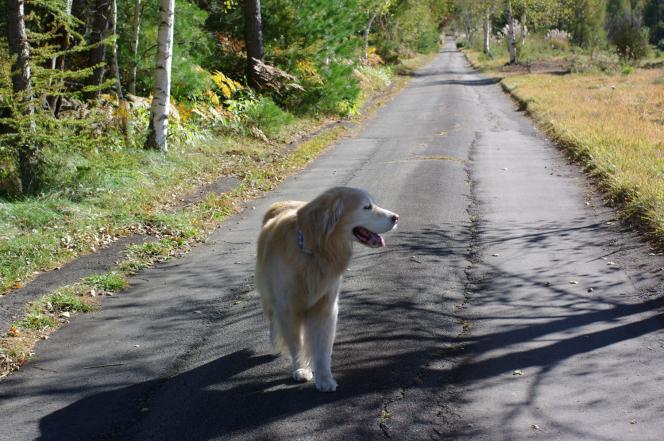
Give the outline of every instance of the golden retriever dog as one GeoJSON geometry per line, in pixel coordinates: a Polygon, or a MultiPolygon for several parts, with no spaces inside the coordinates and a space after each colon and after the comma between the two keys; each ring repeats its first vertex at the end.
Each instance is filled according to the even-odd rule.
{"type": "Polygon", "coordinates": [[[331,370],[331,357],[336,328],[339,291],[343,273],[350,263],[354,241],[375,248],[384,247],[384,239],[379,235],[396,227],[399,216],[376,205],[372,197],[364,190],[346,187],[336,187],[328,190],[310,202],[293,201],[279,202],[272,205],[264,216],[262,229],[259,236],[255,278],[257,290],[260,294],[264,313],[270,325],[270,335],[273,345],[288,349],[292,358],[293,378],[297,381],[311,381],[315,376],[315,387],[321,391],[333,391],[338,387],[331,370]]]}

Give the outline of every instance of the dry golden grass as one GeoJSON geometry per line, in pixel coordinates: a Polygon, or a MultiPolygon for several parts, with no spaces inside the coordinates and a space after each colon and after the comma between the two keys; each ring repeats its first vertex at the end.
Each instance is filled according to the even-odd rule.
{"type": "Polygon", "coordinates": [[[664,71],[656,69],[640,69],[630,75],[584,74],[557,75],[539,74],[514,75],[503,79],[503,84],[527,109],[539,125],[554,139],[566,147],[574,156],[583,161],[591,173],[599,177],[602,185],[616,201],[621,204],[625,218],[637,222],[646,228],[650,236],[660,247],[664,247],[664,71]]]}

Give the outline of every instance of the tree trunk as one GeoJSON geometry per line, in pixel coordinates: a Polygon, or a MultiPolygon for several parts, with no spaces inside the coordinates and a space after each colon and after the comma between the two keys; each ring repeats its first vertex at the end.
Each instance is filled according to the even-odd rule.
{"type": "Polygon", "coordinates": [[[128,89],[129,93],[136,95],[136,81],[138,61],[138,51],[140,31],[141,17],[142,9],[141,4],[141,0],[135,0],[132,27],[131,52],[132,60],[129,76],[128,89]]]}
{"type": "Polygon", "coordinates": [[[255,72],[256,60],[263,61],[264,56],[261,17],[260,4],[260,0],[244,0],[243,4],[244,8],[245,34],[247,57],[247,77],[248,83],[252,88],[256,88],[260,86],[259,80],[255,72]]]}
{"type": "Polygon", "coordinates": [[[515,37],[514,20],[511,3],[511,0],[506,0],[506,9],[508,21],[508,48],[510,60],[509,59],[509,64],[517,64],[517,57],[515,37]]]}
{"type": "Polygon", "coordinates": [[[159,149],[166,153],[168,148],[167,141],[171,75],[175,0],[160,0],[160,21],[158,33],[158,47],[156,67],[156,77],[154,95],[152,102],[148,132],[148,136],[145,147],[148,148],[159,149]]]}
{"type": "Polygon", "coordinates": [[[373,23],[378,13],[374,13],[369,20],[365,29],[364,34],[364,61],[368,60],[369,35],[373,23]]]}
{"type": "MultiPolygon", "coordinates": [[[[104,65],[106,45],[101,43],[107,35],[110,15],[111,0],[95,0],[95,7],[92,31],[90,35],[90,44],[97,44],[90,52],[88,56],[88,67],[97,66],[88,80],[88,85],[96,87],[100,86],[103,82],[105,69],[104,65]]],[[[86,99],[96,99],[99,95],[99,90],[85,92],[86,99]]]]}
{"type": "Polygon", "coordinates": [[[484,26],[483,24],[484,32],[484,42],[483,49],[486,56],[491,57],[490,45],[491,25],[491,19],[490,21],[491,16],[490,12],[486,12],[484,18],[484,26]]]}
{"type": "Polygon", "coordinates": [[[524,1],[524,6],[523,4],[524,9],[522,13],[521,20],[521,33],[520,37],[521,41],[521,45],[522,47],[525,43],[527,30],[526,25],[526,5],[524,1]]]}
{"type": "Polygon", "coordinates": [[[464,20],[466,31],[466,35],[467,47],[471,48],[472,44],[472,37],[473,29],[472,18],[472,14],[469,10],[465,12],[464,20]]]}
{"type": "Polygon", "coordinates": [[[119,100],[124,100],[118,62],[117,45],[117,0],[112,0],[111,4],[109,22],[111,33],[115,38],[111,46],[111,65],[116,82],[116,91],[119,100]]]}
{"type": "Polygon", "coordinates": [[[37,190],[38,171],[41,153],[39,147],[35,144],[33,136],[36,131],[34,116],[35,110],[31,84],[30,51],[25,25],[24,0],[5,0],[6,29],[10,54],[17,57],[11,68],[12,87],[21,115],[14,115],[18,119],[27,118],[27,128],[20,120],[18,126],[18,151],[21,187],[21,194],[32,194],[37,190]]]}

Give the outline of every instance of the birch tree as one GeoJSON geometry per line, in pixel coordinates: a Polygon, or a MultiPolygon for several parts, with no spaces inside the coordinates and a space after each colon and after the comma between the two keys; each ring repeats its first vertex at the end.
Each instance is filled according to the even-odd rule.
{"type": "Polygon", "coordinates": [[[490,44],[491,26],[491,13],[487,10],[484,14],[484,19],[483,28],[484,32],[483,45],[483,51],[486,56],[491,56],[490,44]]]}
{"type": "Polygon", "coordinates": [[[523,0],[522,11],[520,27],[520,34],[521,46],[525,45],[525,41],[527,33],[526,21],[528,4],[527,0],[523,0]]]}
{"type": "Polygon", "coordinates": [[[111,47],[111,67],[115,78],[117,95],[120,101],[124,99],[122,88],[118,61],[117,40],[117,0],[112,0],[110,9],[109,24],[111,32],[114,38],[111,47]]]}
{"type": "Polygon", "coordinates": [[[484,33],[483,38],[483,51],[486,56],[490,57],[492,56],[491,52],[490,41],[492,30],[491,18],[495,11],[496,3],[495,5],[495,0],[486,0],[484,3],[482,12],[483,16],[483,29],[484,33]]]}
{"type": "Polygon", "coordinates": [[[167,138],[171,77],[175,0],[160,0],[160,20],[158,34],[158,46],[156,66],[156,77],[154,93],[151,108],[147,140],[146,141],[145,148],[159,149],[164,152],[168,151],[167,138]]]}
{"type": "Polygon", "coordinates": [[[128,91],[132,94],[136,95],[136,81],[138,62],[138,51],[141,21],[142,9],[141,0],[135,0],[132,21],[132,35],[130,44],[131,52],[131,64],[128,83],[128,91]]]}
{"type": "Polygon", "coordinates": [[[509,64],[516,64],[517,62],[516,40],[515,37],[515,26],[513,13],[512,9],[511,0],[505,0],[505,4],[507,16],[507,20],[508,34],[507,36],[508,40],[509,64]]]}
{"type": "Polygon", "coordinates": [[[11,73],[12,87],[16,100],[14,111],[17,122],[16,128],[18,133],[17,137],[21,187],[21,193],[26,194],[32,193],[36,190],[37,184],[38,168],[40,164],[40,150],[33,137],[36,131],[36,126],[34,118],[35,110],[31,81],[30,56],[30,47],[27,36],[25,24],[25,0],[5,0],[6,31],[8,39],[10,54],[16,57],[11,67],[11,73]]]}

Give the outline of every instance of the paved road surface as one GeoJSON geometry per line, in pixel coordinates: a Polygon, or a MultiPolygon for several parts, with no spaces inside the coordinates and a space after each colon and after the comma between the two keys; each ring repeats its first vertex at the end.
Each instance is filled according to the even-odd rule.
{"type": "Polygon", "coordinates": [[[224,224],[209,242],[186,257],[139,274],[127,292],[108,299],[100,312],[76,320],[39,347],[37,361],[0,384],[0,440],[377,440],[385,438],[405,440],[660,440],[664,438],[664,326],[662,287],[664,261],[616,223],[612,211],[602,207],[575,166],[569,165],[491,81],[472,72],[462,55],[449,44],[432,64],[416,73],[409,87],[383,108],[356,138],[342,140],[302,173],[224,224]],[[324,394],[289,380],[288,359],[271,355],[252,280],[255,240],[262,213],[273,200],[311,198],[333,184],[368,188],[380,204],[401,214],[399,230],[386,236],[387,249],[359,249],[344,282],[333,365],[339,385],[337,393],[324,394]]]}

